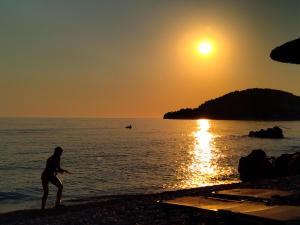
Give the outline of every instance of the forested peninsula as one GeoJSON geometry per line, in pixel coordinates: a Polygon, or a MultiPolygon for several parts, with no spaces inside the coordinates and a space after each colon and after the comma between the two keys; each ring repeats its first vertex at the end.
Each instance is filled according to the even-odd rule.
{"type": "Polygon", "coordinates": [[[214,99],[207,101],[199,106],[198,108],[184,108],[177,111],[168,112],[162,117],[165,119],[198,119],[202,118],[232,120],[300,120],[300,97],[295,95],[294,94],[279,90],[269,89],[254,88],[240,91],[235,91],[214,99]]]}

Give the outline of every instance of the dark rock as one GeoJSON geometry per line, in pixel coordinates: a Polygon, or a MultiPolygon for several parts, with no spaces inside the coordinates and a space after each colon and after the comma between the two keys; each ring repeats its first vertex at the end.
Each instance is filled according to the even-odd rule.
{"type": "Polygon", "coordinates": [[[241,157],[240,162],[239,160],[238,170],[240,174],[240,178],[243,182],[248,181],[250,181],[260,179],[269,178],[274,177],[275,173],[274,167],[273,166],[267,157],[265,152],[263,150],[259,149],[257,150],[253,150],[249,155],[245,157],[241,157]]]}
{"type": "Polygon", "coordinates": [[[293,154],[282,154],[282,155],[276,158],[274,162],[275,170],[276,175],[280,177],[287,176],[289,175],[289,164],[292,159],[293,159],[293,154]]]}
{"type": "Polygon", "coordinates": [[[264,138],[276,138],[274,139],[280,138],[284,138],[282,129],[277,126],[276,126],[272,128],[268,128],[267,130],[262,129],[258,131],[250,131],[248,135],[249,137],[264,138]]]}
{"type": "Polygon", "coordinates": [[[292,176],[297,175],[299,175],[300,173],[300,154],[298,153],[294,153],[292,157],[288,164],[288,174],[292,176]]]}
{"type": "Polygon", "coordinates": [[[289,176],[300,175],[300,152],[295,152],[297,153],[289,154],[283,154],[275,159],[274,164],[276,176],[280,177],[289,176]]]}
{"type": "Polygon", "coordinates": [[[260,149],[257,150],[253,150],[248,156],[240,158],[238,167],[238,171],[240,174],[240,178],[243,182],[247,181],[251,181],[259,179],[272,178],[300,175],[300,151],[292,154],[283,154],[277,158],[271,157],[267,157],[265,152],[260,149]],[[272,159],[273,163],[270,162],[270,159],[272,159]]]}

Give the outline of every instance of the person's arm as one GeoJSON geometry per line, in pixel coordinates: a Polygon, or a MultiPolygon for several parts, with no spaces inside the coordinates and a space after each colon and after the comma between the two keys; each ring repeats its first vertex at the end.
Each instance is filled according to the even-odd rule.
{"type": "Polygon", "coordinates": [[[59,173],[63,173],[67,170],[64,170],[64,169],[60,167],[60,158],[58,158],[57,161],[56,171],[59,173]]]}
{"type": "Polygon", "coordinates": [[[57,172],[62,173],[69,173],[70,175],[70,172],[69,171],[64,169],[60,167],[60,157],[58,160],[57,168],[57,172]]]}

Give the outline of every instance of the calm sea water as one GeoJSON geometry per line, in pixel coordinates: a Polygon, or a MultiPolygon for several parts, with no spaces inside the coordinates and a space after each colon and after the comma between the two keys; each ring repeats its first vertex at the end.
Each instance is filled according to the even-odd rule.
{"type": "MultiPolygon", "coordinates": [[[[61,159],[61,166],[73,172],[73,174],[60,176],[64,184],[64,200],[67,205],[70,200],[89,198],[95,196],[100,196],[120,194],[150,193],[224,183],[238,182],[237,164],[240,157],[247,154],[253,149],[263,148],[269,155],[277,156],[283,153],[300,151],[300,122],[265,122],[243,121],[201,120],[186,121],[180,120],[144,119],[43,119],[0,118],[0,212],[24,208],[39,208],[42,191],[40,176],[45,166],[46,160],[53,152],[54,147],[62,146],[65,150],[61,159]],[[282,140],[256,139],[247,137],[248,131],[275,126],[275,124],[283,128],[286,138],[282,140]],[[132,124],[133,129],[125,129],[125,125],[132,124]]],[[[57,190],[50,184],[50,194],[47,207],[53,206],[57,190]]]]}

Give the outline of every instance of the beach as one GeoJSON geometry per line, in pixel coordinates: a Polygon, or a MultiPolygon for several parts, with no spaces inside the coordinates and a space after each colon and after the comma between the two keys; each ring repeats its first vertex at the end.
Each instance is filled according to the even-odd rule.
{"type": "MultiPolygon", "coordinates": [[[[28,119],[1,118],[0,123],[1,136],[0,141],[2,157],[0,159],[0,177],[6,177],[0,180],[1,196],[0,213],[8,212],[14,210],[39,208],[42,193],[41,174],[45,168],[47,159],[52,155],[56,146],[61,146],[64,150],[61,160],[61,167],[72,172],[72,174],[58,174],[64,185],[63,196],[65,201],[88,198],[96,196],[147,194],[159,193],[228,183],[238,182],[239,175],[237,170],[240,157],[248,155],[253,149],[262,148],[269,157],[299,151],[300,141],[300,123],[296,121],[233,121],[211,120],[183,121],[155,119],[56,119],[34,118],[28,119]],[[248,131],[271,127],[275,125],[284,127],[284,134],[287,138],[278,140],[266,139],[258,139],[247,137],[248,131]],[[131,130],[125,129],[124,124],[134,124],[131,130]]],[[[50,190],[49,201],[54,201],[56,189],[53,185],[49,185],[50,190]]]]}
{"type": "Polygon", "coordinates": [[[256,225],[269,224],[300,225],[300,111],[299,66],[285,64],[300,64],[300,38],[295,28],[300,22],[300,0],[273,1],[269,0],[237,1],[233,0],[221,1],[198,0],[148,1],[127,0],[45,1],[28,0],[24,1],[0,1],[1,20],[0,85],[0,225],[95,225],[256,225]]]}
{"type": "MultiPolygon", "coordinates": [[[[45,224],[54,224],[58,225],[69,224],[89,224],[138,225],[192,224],[191,220],[197,224],[232,224],[231,217],[224,219],[220,213],[216,212],[201,211],[184,208],[169,208],[161,204],[162,201],[183,196],[193,196],[210,195],[214,191],[237,188],[266,188],[276,190],[285,190],[297,192],[300,187],[300,176],[295,176],[277,179],[265,180],[249,183],[240,183],[220,185],[166,192],[156,194],[134,195],[120,195],[101,197],[95,197],[91,199],[86,203],[77,204],[76,202],[58,209],[51,208],[43,211],[39,209],[27,210],[23,210],[0,214],[0,224],[5,224],[9,225],[18,224],[28,224],[32,225],[45,224]]],[[[292,205],[300,205],[299,197],[296,195],[289,198],[281,199],[282,203],[292,205]]],[[[234,224],[240,224],[236,220],[234,224]]]]}
{"type": "MultiPolygon", "coordinates": [[[[266,140],[249,138],[246,133],[259,127],[271,127],[274,122],[224,121],[209,120],[189,121],[168,121],[157,119],[134,119],[134,129],[129,131],[122,125],[130,123],[125,119],[2,119],[1,131],[4,138],[0,141],[4,147],[0,167],[0,175],[7,178],[0,181],[1,192],[0,217],[0,224],[164,224],[190,224],[191,212],[184,209],[167,210],[159,202],[181,196],[200,195],[211,195],[211,191],[241,187],[258,187],[287,190],[297,190],[300,186],[297,179],[287,178],[251,184],[239,183],[237,168],[240,157],[248,154],[257,147],[263,148],[270,157],[297,151],[300,142],[299,135],[299,122],[276,122],[279,126],[284,127],[287,138],[279,140],[266,140]],[[39,210],[43,191],[41,186],[40,175],[44,168],[46,160],[53,152],[51,147],[56,139],[65,150],[61,162],[62,167],[74,173],[61,176],[64,185],[63,196],[64,208],[52,209],[57,191],[53,185],[49,185],[50,189],[46,211],[39,210]]],[[[208,224],[224,224],[224,220],[217,220],[219,213],[195,212],[198,222],[208,224]]]]}

